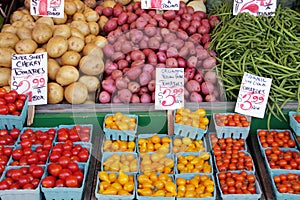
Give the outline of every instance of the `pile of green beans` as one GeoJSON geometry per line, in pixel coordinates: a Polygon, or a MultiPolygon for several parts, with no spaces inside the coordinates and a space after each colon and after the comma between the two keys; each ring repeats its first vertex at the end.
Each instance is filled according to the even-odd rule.
{"type": "Polygon", "coordinates": [[[268,107],[269,121],[272,115],[279,119],[286,119],[282,111],[283,106],[288,102],[293,102],[298,101],[298,110],[300,106],[300,40],[300,13],[291,9],[278,7],[274,16],[269,17],[263,16],[254,16],[247,13],[242,13],[235,16],[232,15],[232,6],[226,3],[212,8],[211,13],[219,16],[220,22],[214,30],[212,34],[212,39],[210,48],[216,51],[218,63],[217,66],[220,77],[224,84],[226,96],[229,101],[236,101],[243,75],[246,72],[268,78],[272,78],[272,84],[269,96],[268,107]]]}

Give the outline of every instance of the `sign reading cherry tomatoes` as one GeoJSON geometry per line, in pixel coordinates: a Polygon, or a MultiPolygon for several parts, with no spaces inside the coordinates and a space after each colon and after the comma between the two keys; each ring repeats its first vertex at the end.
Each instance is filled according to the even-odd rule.
{"type": "Polygon", "coordinates": [[[184,69],[182,68],[157,68],[156,71],[156,81],[155,102],[155,109],[162,110],[171,110],[178,109],[184,106],[184,69]]]}
{"type": "Polygon", "coordinates": [[[32,15],[45,16],[57,18],[64,18],[64,0],[31,0],[30,3],[30,14],[32,15]]]}
{"type": "Polygon", "coordinates": [[[237,101],[235,108],[235,112],[255,117],[262,118],[264,117],[264,115],[267,103],[271,85],[273,79],[256,76],[248,73],[244,73],[244,74],[237,101]]]}
{"type": "Polygon", "coordinates": [[[12,68],[11,79],[12,81],[11,88],[16,91],[20,94],[24,94],[28,95],[29,100],[28,105],[38,105],[47,104],[47,53],[43,52],[44,53],[30,54],[12,54],[12,68]]]}

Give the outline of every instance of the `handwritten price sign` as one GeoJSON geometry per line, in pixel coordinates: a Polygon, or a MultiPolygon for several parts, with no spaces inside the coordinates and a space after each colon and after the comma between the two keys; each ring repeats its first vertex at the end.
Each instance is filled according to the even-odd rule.
{"type": "Polygon", "coordinates": [[[31,0],[30,3],[30,11],[31,15],[44,16],[52,17],[57,18],[64,18],[64,0],[31,0]]]}
{"type": "Polygon", "coordinates": [[[144,9],[151,9],[168,10],[179,10],[180,0],[141,0],[141,8],[144,9]]]}
{"type": "Polygon", "coordinates": [[[162,110],[174,110],[180,108],[184,106],[184,69],[182,68],[157,68],[156,71],[156,81],[155,102],[155,109],[162,110]]]}
{"type": "Polygon", "coordinates": [[[257,76],[249,74],[250,73],[245,73],[242,82],[239,93],[235,109],[235,112],[241,113],[242,114],[249,115],[254,117],[263,118],[264,116],[265,111],[268,99],[270,89],[271,85],[272,79],[257,76]]]}
{"type": "Polygon", "coordinates": [[[32,54],[22,54],[18,55],[16,54],[12,55],[12,72],[11,76],[12,84],[12,89],[16,90],[20,93],[28,95],[29,99],[29,105],[38,105],[47,104],[47,53],[43,52],[44,53],[32,54]]]}
{"type": "Polygon", "coordinates": [[[260,15],[271,16],[275,14],[277,1],[275,0],[234,0],[233,13],[235,15],[236,15],[243,12],[247,12],[255,16],[258,15],[260,15]]]}

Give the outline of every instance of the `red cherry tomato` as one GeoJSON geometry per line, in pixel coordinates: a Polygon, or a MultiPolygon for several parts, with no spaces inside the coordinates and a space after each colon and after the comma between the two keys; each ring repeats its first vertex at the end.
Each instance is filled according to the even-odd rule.
{"type": "Polygon", "coordinates": [[[87,161],[89,157],[89,153],[87,151],[83,151],[83,150],[79,152],[78,156],[80,160],[80,162],[87,162],[87,161]]]}
{"type": "Polygon", "coordinates": [[[32,176],[35,178],[41,178],[44,173],[44,169],[40,166],[36,166],[33,170],[32,172],[32,176]]]}
{"type": "Polygon", "coordinates": [[[16,140],[19,136],[20,132],[21,131],[17,128],[14,128],[10,130],[9,133],[12,137],[12,138],[16,140]]]}
{"type": "Polygon", "coordinates": [[[23,155],[23,150],[20,149],[16,149],[12,151],[12,158],[15,160],[20,160],[23,155]]]}
{"type": "Polygon", "coordinates": [[[61,165],[53,163],[50,163],[48,166],[48,173],[51,175],[56,177],[59,176],[60,172],[61,174],[62,169],[61,165]]]}
{"type": "Polygon", "coordinates": [[[68,164],[67,169],[68,167],[69,171],[70,169],[73,174],[75,172],[78,171],[79,167],[77,163],[72,161],[71,160],[68,164]]]}
{"type": "Polygon", "coordinates": [[[66,181],[59,179],[57,179],[55,183],[55,187],[65,187],[65,186],[64,182],[66,181]]]}
{"type": "Polygon", "coordinates": [[[65,183],[67,187],[69,187],[76,188],[74,187],[79,187],[78,180],[76,176],[72,175],[71,175],[67,177],[66,176],[65,183]]]}
{"type": "Polygon", "coordinates": [[[70,157],[65,156],[61,156],[58,160],[58,162],[62,167],[63,168],[67,168],[69,163],[71,162],[71,161],[70,157]]]}
{"type": "Polygon", "coordinates": [[[77,179],[79,184],[81,184],[84,178],[84,175],[82,171],[80,170],[76,171],[74,174],[73,172],[74,177],[75,175],[77,179]]]}
{"type": "Polygon", "coordinates": [[[9,111],[9,113],[12,113],[16,111],[17,109],[17,107],[15,103],[9,103],[7,104],[9,111]]]}
{"type": "Polygon", "coordinates": [[[22,111],[22,110],[24,106],[24,101],[19,99],[18,99],[13,103],[15,103],[17,111],[22,111]]]}
{"type": "Polygon", "coordinates": [[[46,188],[53,188],[55,185],[56,180],[55,177],[51,176],[45,176],[47,177],[43,178],[42,182],[42,186],[46,188]]]}
{"type": "Polygon", "coordinates": [[[60,153],[56,152],[51,151],[53,152],[51,153],[49,158],[51,162],[57,162],[61,155],[60,153]]]}
{"type": "Polygon", "coordinates": [[[8,106],[4,105],[0,105],[0,115],[7,115],[9,113],[9,109],[8,106]]]}
{"type": "Polygon", "coordinates": [[[27,97],[26,96],[25,94],[19,94],[17,98],[24,101],[25,102],[27,97]]]}
{"type": "Polygon", "coordinates": [[[8,93],[4,96],[4,100],[5,99],[7,103],[14,103],[16,99],[16,98],[13,94],[9,93],[8,93]]]}

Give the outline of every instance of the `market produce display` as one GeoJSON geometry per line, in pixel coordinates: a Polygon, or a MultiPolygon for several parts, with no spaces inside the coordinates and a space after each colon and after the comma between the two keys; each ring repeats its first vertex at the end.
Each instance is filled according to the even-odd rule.
{"type": "MultiPolygon", "coordinates": [[[[220,23],[213,30],[210,48],[215,50],[217,54],[216,60],[218,60],[217,67],[224,84],[226,96],[229,101],[236,101],[243,75],[246,72],[263,77],[272,78],[272,85],[269,97],[268,105],[269,121],[272,114],[273,116],[285,118],[281,110],[286,103],[300,100],[299,79],[299,50],[300,45],[299,34],[299,23],[300,13],[289,8],[278,7],[274,16],[268,17],[262,15],[257,17],[246,13],[242,13],[235,16],[232,15],[232,4],[228,3],[212,8],[212,12],[219,16],[220,23]]],[[[268,122],[269,127],[271,122],[268,122]]]]}

